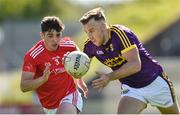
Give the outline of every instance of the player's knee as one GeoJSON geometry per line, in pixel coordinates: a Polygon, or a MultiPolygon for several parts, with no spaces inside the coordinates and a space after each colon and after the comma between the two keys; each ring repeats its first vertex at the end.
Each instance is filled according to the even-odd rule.
{"type": "Polygon", "coordinates": [[[62,103],[58,109],[57,114],[77,114],[77,110],[75,106],[69,103],[62,103]]]}

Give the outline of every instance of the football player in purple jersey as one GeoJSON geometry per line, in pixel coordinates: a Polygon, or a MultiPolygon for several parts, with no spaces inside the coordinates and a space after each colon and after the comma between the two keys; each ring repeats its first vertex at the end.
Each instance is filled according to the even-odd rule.
{"type": "Polygon", "coordinates": [[[96,8],[91,10],[86,13],[79,19],[82,24],[84,30],[88,37],[88,39],[84,45],[84,52],[91,58],[96,57],[98,60],[112,69],[112,72],[108,73],[109,74],[97,73],[99,77],[92,81],[92,86],[97,89],[101,89],[107,85],[111,81],[116,80],[120,80],[122,89],[121,92],[121,99],[119,103],[117,113],[120,114],[128,114],[132,113],[134,114],[141,113],[147,106],[147,104],[151,104],[152,106],[156,106],[162,114],[174,113],[178,114],[179,112],[178,104],[176,98],[172,84],[163,70],[162,66],[155,60],[151,56],[143,46],[141,42],[140,42],[135,34],[128,28],[124,26],[119,24],[115,25],[108,25],[102,8],[96,8]]]}

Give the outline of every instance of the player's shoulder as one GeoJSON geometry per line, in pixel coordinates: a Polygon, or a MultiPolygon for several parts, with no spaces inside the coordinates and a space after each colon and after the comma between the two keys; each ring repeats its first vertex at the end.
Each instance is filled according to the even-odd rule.
{"type": "Polygon", "coordinates": [[[60,42],[63,41],[72,41],[72,38],[71,38],[67,36],[65,37],[63,37],[60,42]]]}
{"type": "Polygon", "coordinates": [[[72,38],[68,37],[64,37],[60,40],[59,45],[61,47],[76,47],[76,45],[74,41],[73,42],[72,38]]]}
{"type": "Polygon", "coordinates": [[[45,49],[43,45],[43,40],[41,40],[38,42],[31,48],[26,52],[25,57],[30,57],[34,59],[44,51],[45,49]]]}
{"type": "Polygon", "coordinates": [[[94,44],[89,40],[91,39],[87,39],[84,43],[84,46],[90,46],[94,44]]]}
{"type": "Polygon", "coordinates": [[[84,44],[84,48],[83,49],[84,51],[87,50],[91,52],[94,52],[97,48],[96,44],[95,46],[89,39],[85,41],[84,44]]]}
{"type": "Polygon", "coordinates": [[[113,25],[111,25],[110,28],[110,30],[118,30],[127,31],[131,31],[130,28],[127,27],[123,25],[117,24],[113,25]]]}

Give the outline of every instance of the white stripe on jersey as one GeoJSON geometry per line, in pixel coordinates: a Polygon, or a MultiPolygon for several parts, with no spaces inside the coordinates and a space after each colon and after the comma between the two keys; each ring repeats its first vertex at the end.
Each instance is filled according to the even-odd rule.
{"type": "Polygon", "coordinates": [[[77,47],[74,45],[62,45],[60,44],[61,47],[77,47]]]}
{"type": "Polygon", "coordinates": [[[66,41],[62,40],[64,41],[60,41],[60,43],[74,43],[74,41],[66,41]]]}
{"type": "Polygon", "coordinates": [[[60,44],[74,44],[74,42],[60,42],[60,44]]]}
{"type": "Polygon", "coordinates": [[[60,45],[76,45],[73,43],[60,43],[60,45]]]}
{"type": "Polygon", "coordinates": [[[29,54],[31,55],[39,48],[43,45],[39,45],[37,48],[33,49],[33,51],[29,54]]]}
{"type": "Polygon", "coordinates": [[[43,45],[39,45],[38,47],[33,50],[30,54],[31,57],[33,57],[33,59],[43,51],[45,49],[41,46],[43,45]]]}
{"type": "Polygon", "coordinates": [[[37,53],[43,49],[45,48],[41,47],[35,51],[31,56],[34,57],[37,53]]]}
{"type": "Polygon", "coordinates": [[[74,44],[74,41],[60,41],[60,44],[74,44]]]}
{"type": "Polygon", "coordinates": [[[44,48],[42,49],[33,56],[33,59],[38,55],[44,50],[44,48]]]}
{"type": "Polygon", "coordinates": [[[61,41],[60,44],[60,46],[71,47],[75,47],[75,43],[72,41],[61,41]]]}
{"type": "Polygon", "coordinates": [[[76,90],[74,93],[73,91],[73,96],[72,103],[73,105],[77,105],[78,97],[78,92],[76,90]]]}

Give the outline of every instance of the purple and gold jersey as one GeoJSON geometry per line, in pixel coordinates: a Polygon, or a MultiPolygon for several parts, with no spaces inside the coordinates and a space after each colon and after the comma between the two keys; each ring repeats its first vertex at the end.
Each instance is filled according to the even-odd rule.
{"type": "Polygon", "coordinates": [[[146,50],[133,32],[129,29],[124,26],[120,25],[115,25],[110,27],[110,38],[105,45],[97,46],[95,45],[89,40],[85,43],[84,48],[84,52],[91,58],[95,56],[98,60],[104,64],[109,67],[113,70],[117,70],[118,69],[127,62],[125,58],[121,56],[123,55],[122,54],[136,47],[137,45],[138,51],[139,49],[139,54],[141,61],[141,69],[140,71],[136,73],[121,79],[120,78],[120,83],[129,85],[130,87],[139,88],[146,86],[152,82],[155,78],[163,72],[162,68],[158,63],[158,62],[154,60],[146,50]]]}

